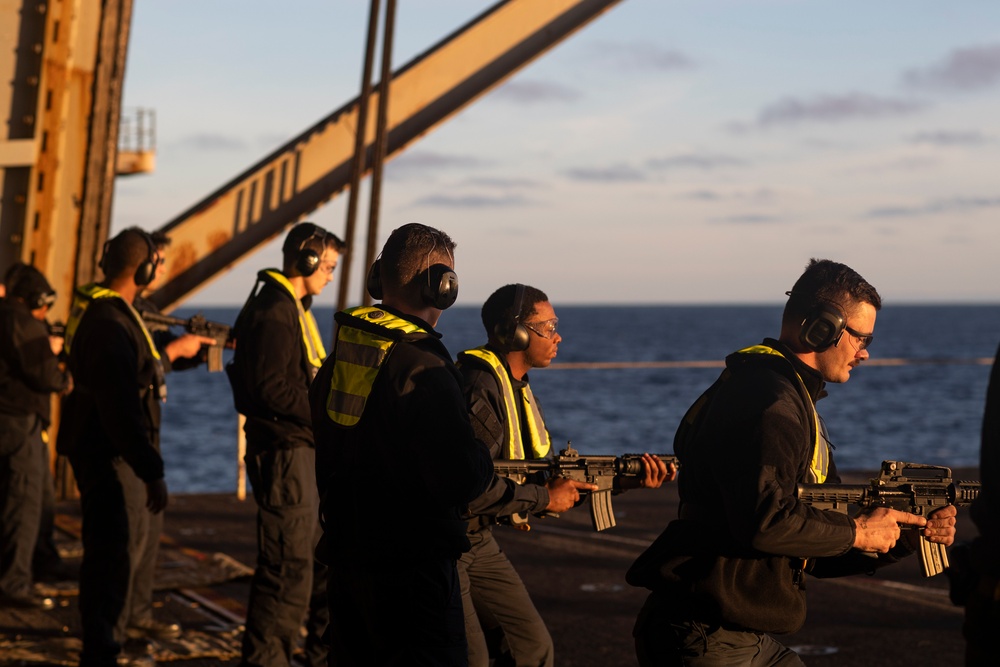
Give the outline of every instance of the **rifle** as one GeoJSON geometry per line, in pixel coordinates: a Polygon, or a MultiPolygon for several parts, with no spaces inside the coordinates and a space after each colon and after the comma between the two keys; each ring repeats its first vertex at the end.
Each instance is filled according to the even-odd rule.
{"type": "MultiPolygon", "coordinates": [[[[625,454],[621,456],[579,454],[568,441],[567,446],[553,459],[521,460],[502,459],[493,461],[495,473],[523,484],[528,475],[539,472],[597,485],[597,491],[580,489],[581,496],[589,496],[592,524],[595,531],[602,531],[616,525],[611,498],[613,491],[621,490],[620,481],[626,478],[642,478],[645,474],[641,454],[625,454]]],[[[527,518],[522,515],[513,515],[509,523],[527,531],[527,518]]],[[[677,464],[676,456],[656,455],[667,464],[677,464]]],[[[545,516],[559,516],[554,513],[546,513],[545,516]]]]}
{"type": "Polygon", "coordinates": [[[195,315],[187,319],[177,318],[147,311],[140,311],[140,315],[147,324],[156,327],[165,329],[174,326],[182,327],[189,333],[213,338],[216,342],[207,348],[206,366],[209,372],[217,372],[223,370],[222,355],[223,350],[232,339],[230,326],[223,324],[206,320],[201,313],[195,315]]]}
{"type": "MultiPolygon", "coordinates": [[[[981,485],[976,481],[954,481],[949,467],[893,461],[884,461],[879,475],[867,484],[798,484],[798,500],[819,509],[832,510],[847,514],[849,504],[859,506],[862,510],[877,507],[886,507],[926,517],[936,509],[947,505],[968,506],[979,496],[981,485]]],[[[920,562],[924,576],[929,577],[940,573],[949,567],[945,545],[932,543],[920,537],[920,562]]]]}

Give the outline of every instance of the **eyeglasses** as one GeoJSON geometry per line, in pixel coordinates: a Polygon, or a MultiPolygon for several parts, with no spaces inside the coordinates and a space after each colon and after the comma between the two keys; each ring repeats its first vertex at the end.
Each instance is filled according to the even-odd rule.
{"type": "Polygon", "coordinates": [[[863,334],[852,329],[852,328],[845,326],[845,331],[858,341],[859,345],[855,346],[855,350],[859,352],[868,348],[871,344],[873,340],[873,334],[863,334]]]}
{"type": "Polygon", "coordinates": [[[332,275],[337,265],[336,263],[323,262],[319,265],[319,269],[328,275],[332,275]]]}
{"type": "Polygon", "coordinates": [[[529,329],[541,338],[550,339],[556,334],[558,325],[558,318],[551,318],[553,319],[538,322],[524,323],[524,326],[529,329]]]}

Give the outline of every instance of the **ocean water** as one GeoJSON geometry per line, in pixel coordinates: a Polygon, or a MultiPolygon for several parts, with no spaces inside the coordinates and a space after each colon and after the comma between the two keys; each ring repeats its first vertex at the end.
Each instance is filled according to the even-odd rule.
{"type": "MultiPolygon", "coordinates": [[[[557,449],[570,440],[580,452],[610,454],[645,452],[671,453],[675,427],[688,406],[717,377],[726,354],[777,333],[781,306],[557,306],[562,341],[556,361],[549,369],[537,370],[529,375],[557,449]],[[563,368],[559,366],[595,362],[718,362],[719,367],[687,367],[563,368]]],[[[854,370],[848,383],[828,386],[829,394],[818,406],[829,427],[840,469],[876,472],[882,460],[890,459],[957,467],[978,466],[980,429],[990,366],[1000,341],[1000,306],[899,306],[887,306],[878,314],[871,361],[894,360],[884,366],[873,363],[854,370]]],[[[172,492],[229,492],[237,487],[237,419],[225,373],[208,373],[202,367],[168,376],[169,399],[165,405],[161,439],[168,485],[172,492]]],[[[444,313],[438,327],[451,354],[486,342],[478,308],[456,307],[444,313]]],[[[200,311],[210,320],[232,324],[239,308],[183,309],[172,314],[181,318],[200,311]]],[[[315,313],[325,340],[331,339],[333,308],[318,308],[315,313]]]]}

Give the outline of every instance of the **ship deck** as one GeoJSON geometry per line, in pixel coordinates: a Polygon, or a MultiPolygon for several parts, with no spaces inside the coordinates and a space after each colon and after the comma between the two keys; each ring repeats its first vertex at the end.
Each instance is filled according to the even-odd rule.
{"type": "MultiPolygon", "coordinates": [[[[554,639],[557,666],[636,665],[631,637],[632,624],[647,592],[626,585],[623,574],[637,555],[652,541],[677,510],[676,486],[668,485],[660,490],[628,492],[613,499],[618,526],[601,533],[593,533],[586,508],[578,508],[557,519],[533,519],[534,529],[528,532],[497,527],[497,538],[522,577],[554,639]]],[[[240,629],[248,594],[248,573],[255,560],[255,507],[251,498],[241,502],[232,494],[176,494],[167,510],[164,540],[157,577],[158,617],[184,624],[185,636],[177,642],[163,643],[157,657],[160,662],[179,660],[178,667],[237,665],[240,629]]],[[[964,646],[961,630],[963,610],[949,603],[947,577],[922,578],[915,557],[870,577],[861,576],[830,580],[809,579],[809,617],[802,631],[778,638],[786,645],[796,647],[810,666],[961,664],[964,646]]],[[[79,642],[79,613],[72,584],[58,591],[59,606],[51,612],[0,609],[0,663],[75,665],[79,642]]],[[[79,547],[73,535],[79,528],[78,508],[74,500],[60,503],[60,541],[71,562],[79,557],[79,547]]],[[[959,510],[960,540],[976,534],[966,512],[959,510]]],[[[955,471],[956,479],[976,479],[977,470],[955,471]]]]}

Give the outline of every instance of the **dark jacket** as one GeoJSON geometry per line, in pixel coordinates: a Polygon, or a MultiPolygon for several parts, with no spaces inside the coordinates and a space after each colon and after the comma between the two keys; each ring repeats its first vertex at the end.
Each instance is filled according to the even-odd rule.
{"type": "Polygon", "coordinates": [[[46,324],[34,318],[27,305],[16,298],[0,299],[0,414],[21,415],[37,415],[47,426],[50,420],[51,394],[65,390],[69,381],[66,373],[60,369],[58,357],[52,353],[46,324]]]}
{"type": "Polygon", "coordinates": [[[160,405],[157,383],[163,378],[143,331],[120,298],[95,299],[90,305],[75,332],[69,356],[69,367],[74,380],[74,391],[63,399],[57,446],[59,453],[70,457],[107,458],[122,457],[143,481],[148,482],[163,478],[163,462],[159,452],[160,405]]]}
{"type": "MultiPolygon", "coordinates": [[[[463,380],[463,388],[471,422],[477,438],[488,445],[492,459],[502,459],[509,448],[508,421],[506,411],[506,403],[493,370],[481,359],[463,353],[459,355],[459,367],[463,380]]],[[[549,494],[545,485],[532,483],[519,484],[508,478],[494,474],[485,493],[469,503],[469,531],[476,531],[495,523],[498,517],[508,517],[513,514],[542,512],[549,503],[549,494]]],[[[527,381],[518,380],[510,376],[510,369],[501,351],[490,348],[502,361],[516,394],[527,381]]]]}
{"type": "Polygon", "coordinates": [[[396,341],[378,371],[357,424],[351,427],[338,425],[326,413],[339,350],[335,349],[319,371],[310,393],[316,444],[317,474],[326,539],[336,547],[336,556],[350,558],[398,558],[400,553],[456,557],[469,548],[464,521],[460,518],[468,502],[481,494],[492,477],[492,463],[486,446],[475,438],[461,390],[461,379],[438,333],[418,319],[384,307],[386,311],[418,326],[423,332],[406,333],[382,327],[341,311],[335,317],[339,327],[365,330],[396,341]]]}
{"type": "Polygon", "coordinates": [[[982,487],[980,495],[974,502],[970,510],[970,515],[979,531],[980,537],[975,541],[974,552],[977,568],[981,572],[1000,576],[1000,350],[998,350],[991,372],[987,391],[981,437],[980,471],[982,487]]]}
{"type": "MultiPolygon", "coordinates": [[[[238,316],[235,326],[236,347],[233,359],[227,368],[237,410],[247,417],[245,429],[248,438],[256,444],[279,449],[313,445],[308,394],[313,372],[304,352],[297,308],[293,295],[261,272],[258,276],[262,283],[256,295],[250,298],[238,316]]],[[[303,307],[308,310],[310,299],[302,299],[303,307]]]]}
{"type": "MultiPolygon", "coordinates": [[[[727,358],[728,379],[720,383],[704,409],[704,416],[689,436],[675,439],[675,450],[682,467],[678,482],[682,518],[674,521],[628,571],[628,582],[664,593],[660,597],[679,618],[762,632],[793,633],[803,625],[806,611],[805,587],[801,582],[803,569],[816,576],[837,576],[871,571],[909,552],[902,546],[892,554],[874,558],[851,549],[856,534],[851,519],[845,514],[820,510],[801,503],[795,498],[796,484],[808,482],[815,435],[813,404],[825,391],[821,373],[801,363],[782,343],[769,339],[763,343],[780,351],[784,356],[734,353],[727,358]]],[[[840,482],[832,459],[826,483],[840,482]]]]}

